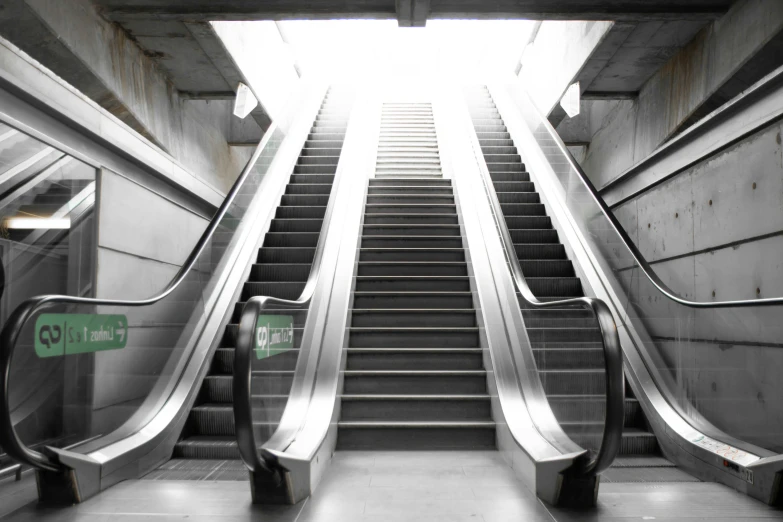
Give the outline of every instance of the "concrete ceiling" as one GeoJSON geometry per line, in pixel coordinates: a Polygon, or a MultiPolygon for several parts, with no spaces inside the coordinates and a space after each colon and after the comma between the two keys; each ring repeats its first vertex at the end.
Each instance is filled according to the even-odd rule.
{"type": "MultiPolygon", "coordinates": [[[[643,84],[697,34],[708,22],[704,20],[650,20],[633,22],[625,21],[615,23],[593,53],[574,80],[579,82],[583,99],[631,99],[636,97],[643,84]]],[[[549,116],[550,121],[555,127],[564,119],[565,113],[558,104],[549,116]]]]}
{"type": "Polygon", "coordinates": [[[239,78],[234,64],[207,25],[210,20],[264,20],[357,18],[374,19],[397,19],[401,26],[424,26],[427,19],[456,18],[496,19],[509,18],[576,20],[614,20],[618,22],[579,75],[583,90],[599,95],[637,92],[644,82],[705,24],[726,12],[733,0],[353,0],[91,0],[104,18],[120,25],[166,71],[175,87],[186,96],[206,99],[232,96],[239,78]]]}
{"type": "Polygon", "coordinates": [[[361,18],[397,18],[402,25],[422,25],[427,18],[477,18],[482,19],[517,18],[557,20],[713,20],[727,10],[733,0],[353,0],[105,0],[94,0],[108,18],[120,22],[142,19],[203,21],[208,20],[257,20],[361,18]]]}

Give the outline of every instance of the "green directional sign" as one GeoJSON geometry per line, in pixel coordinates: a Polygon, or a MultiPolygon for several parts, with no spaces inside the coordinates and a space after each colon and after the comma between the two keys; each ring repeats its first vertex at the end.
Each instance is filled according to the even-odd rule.
{"type": "Polygon", "coordinates": [[[294,320],[293,316],[274,315],[260,315],[257,321],[255,340],[255,350],[257,359],[261,359],[273,356],[287,351],[293,348],[294,340],[294,320]]]}
{"type": "Polygon", "coordinates": [[[37,355],[42,358],[120,349],[126,346],[128,334],[126,315],[74,314],[42,314],[37,319],[35,325],[35,350],[37,355]]]}

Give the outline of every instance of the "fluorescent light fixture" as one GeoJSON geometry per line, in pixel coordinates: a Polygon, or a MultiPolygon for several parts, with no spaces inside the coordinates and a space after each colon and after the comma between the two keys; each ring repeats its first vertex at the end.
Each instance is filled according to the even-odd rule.
{"type": "Polygon", "coordinates": [[[560,104],[568,116],[572,118],[580,114],[580,86],[579,81],[570,85],[561,99],[560,104]]]}
{"type": "Polygon", "coordinates": [[[35,229],[69,229],[71,224],[70,222],[70,218],[52,218],[30,217],[15,217],[6,219],[6,227],[9,229],[26,229],[30,230],[35,229]]]}
{"type": "Polygon", "coordinates": [[[258,105],[258,101],[248,86],[240,82],[238,86],[234,107],[234,115],[242,119],[244,119],[258,105]]]}

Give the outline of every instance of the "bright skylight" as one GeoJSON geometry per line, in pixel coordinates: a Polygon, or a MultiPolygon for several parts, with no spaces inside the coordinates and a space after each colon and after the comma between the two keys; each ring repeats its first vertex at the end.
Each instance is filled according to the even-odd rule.
{"type": "Polygon", "coordinates": [[[399,28],[395,20],[335,20],[330,21],[287,21],[279,23],[304,74],[324,74],[335,79],[415,80],[451,79],[477,81],[501,74],[513,74],[534,23],[521,20],[482,21],[450,20],[428,20],[426,28],[399,28]]]}

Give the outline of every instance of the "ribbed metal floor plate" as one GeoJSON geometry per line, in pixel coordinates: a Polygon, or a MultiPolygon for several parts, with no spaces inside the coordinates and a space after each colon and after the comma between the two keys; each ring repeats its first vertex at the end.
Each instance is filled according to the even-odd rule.
{"type": "Polygon", "coordinates": [[[144,476],[142,480],[178,480],[201,481],[244,481],[249,480],[247,470],[241,461],[233,460],[178,459],[168,461],[156,470],[144,476]]]}
{"type": "Polygon", "coordinates": [[[606,471],[601,475],[601,481],[608,483],[651,483],[690,482],[700,482],[700,480],[679,469],[672,467],[632,468],[613,468],[606,471]]]}

